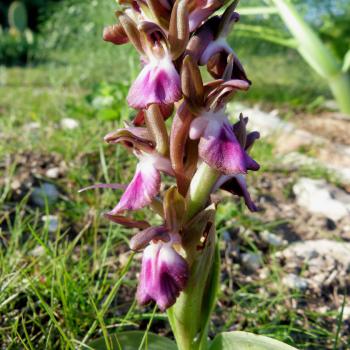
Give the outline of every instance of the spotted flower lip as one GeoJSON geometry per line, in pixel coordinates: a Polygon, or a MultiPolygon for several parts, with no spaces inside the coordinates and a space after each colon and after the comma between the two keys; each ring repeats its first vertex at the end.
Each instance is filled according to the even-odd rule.
{"type": "Polygon", "coordinates": [[[181,291],[185,288],[189,272],[186,260],[178,253],[174,249],[171,242],[166,242],[159,241],[155,242],[151,242],[145,249],[143,253],[142,265],[136,297],[139,304],[144,305],[153,300],[157,303],[159,309],[163,311],[172,306],[175,302],[181,291]]]}

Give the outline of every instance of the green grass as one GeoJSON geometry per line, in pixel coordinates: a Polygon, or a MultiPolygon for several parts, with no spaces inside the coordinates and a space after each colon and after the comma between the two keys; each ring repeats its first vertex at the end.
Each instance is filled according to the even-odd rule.
{"type": "MultiPolygon", "coordinates": [[[[124,182],[131,178],[134,161],[123,149],[102,145],[103,136],[131,117],[133,113],[124,103],[130,80],[138,69],[135,56],[130,56],[130,49],[116,51],[120,62],[131,62],[124,65],[103,64],[102,60],[93,61],[90,54],[83,64],[60,65],[55,62],[26,68],[1,68],[0,78],[0,177],[8,179],[0,190],[0,344],[7,349],[71,349],[84,346],[92,339],[126,329],[147,329],[153,308],[139,308],[133,301],[141,257],[130,253],[127,244],[132,232],[106,222],[100,213],[114,206],[120,192],[111,190],[77,193],[78,189],[96,182],[124,182]],[[63,177],[53,181],[64,194],[57,203],[43,209],[28,205],[28,196],[18,198],[8,185],[12,181],[29,175],[32,164],[23,165],[13,156],[29,152],[35,160],[54,153],[68,165],[63,177]],[[40,219],[45,213],[59,216],[60,225],[58,231],[50,232],[40,219]],[[60,128],[60,120],[67,117],[77,119],[80,124],[79,128],[67,131],[60,128]],[[98,97],[113,98],[108,106],[96,106],[93,101],[98,97]],[[29,129],[32,122],[40,123],[39,129],[29,129]]],[[[293,300],[302,304],[302,295],[279,288],[282,271],[267,252],[264,263],[269,272],[266,278],[243,285],[227,276],[222,282],[224,288],[214,316],[222,320],[211,325],[211,336],[220,330],[242,329],[272,336],[303,349],[332,349],[335,337],[336,315],[323,315],[307,309],[303,312],[284,301],[293,300]]],[[[316,79],[310,72],[313,82],[305,88],[305,68],[298,60],[288,73],[285,68],[291,64],[282,57],[247,57],[247,69],[255,83],[246,101],[300,105],[324,92],[323,85],[305,94],[316,79]]],[[[274,223],[262,223],[240,206],[225,203],[218,212],[218,232],[232,228],[232,217],[237,224],[257,232],[273,227],[274,223]]],[[[260,141],[254,150],[255,156],[264,166],[263,171],[267,170],[273,158],[273,145],[260,141]]],[[[164,314],[156,312],[150,329],[171,336],[164,314]]],[[[257,251],[254,240],[246,240],[244,250],[257,251]]],[[[150,212],[145,212],[141,217],[153,220],[150,212]]],[[[68,55],[60,58],[69,61],[68,55]]]]}

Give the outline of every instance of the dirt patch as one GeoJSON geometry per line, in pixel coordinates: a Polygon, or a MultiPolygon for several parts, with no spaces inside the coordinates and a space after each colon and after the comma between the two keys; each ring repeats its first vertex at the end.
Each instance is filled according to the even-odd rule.
{"type": "Polygon", "coordinates": [[[337,113],[324,112],[316,116],[309,114],[298,115],[292,120],[299,128],[304,129],[316,135],[321,136],[333,142],[346,145],[350,145],[350,119],[337,113]]]}
{"type": "Polygon", "coordinates": [[[350,217],[346,217],[336,222],[324,216],[309,213],[306,209],[297,205],[292,189],[294,184],[298,178],[298,174],[294,172],[287,173],[264,173],[260,174],[254,178],[252,185],[256,190],[257,194],[253,195],[260,211],[253,215],[266,223],[270,223],[282,221],[282,224],[277,224],[274,229],[274,233],[282,235],[285,240],[292,242],[299,240],[319,239],[323,238],[334,239],[342,239],[346,241],[350,241],[350,217]]]}

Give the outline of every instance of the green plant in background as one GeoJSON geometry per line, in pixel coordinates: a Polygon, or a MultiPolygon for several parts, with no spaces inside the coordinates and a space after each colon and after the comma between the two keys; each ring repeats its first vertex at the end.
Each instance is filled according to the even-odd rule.
{"type": "Polygon", "coordinates": [[[11,4],[8,10],[8,22],[10,26],[11,29],[14,29],[21,33],[25,31],[27,29],[28,21],[27,12],[26,8],[22,2],[16,1],[12,3],[11,4]]]}
{"type": "Polygon", "coordinates": [[[340,110],[344,113],[350,115],[350,49],[348,37],[346,34],[348,26],[345,24],[345,30],[341,30],[342,27],[338,25],[328,17],[326,24],[322,27],[319,35],[303,18],[294,6],[290,0],[264,0],[271,7],[254,7],[244,9],[243,13],[250,15],[278,14],[286,25],[293,37],[292,39],[278,32],[273,28],[268,28],[258,25],[245,25],[239,30],[248,32],[248,35],[256,36],[260,39],[268,40],[272,42],[297,49],[300,54],[304,59],[320,76],[326,80],[336,100],[340,110]],[[330,45],[326,45],[321,39],[320,35],[329,40],[330,45]]]}
{"type": "Polygon", "coordinates": [[[0,63],[13,64],[23,63],[27,62],[30,50],[33,50],[35,42],[33,32],[28,27],[28,14],[25,5],[19,1],[15,1],[10,4],[7,14],[7,19],[9,27],[3,30],[0,34],[0,63]]]}

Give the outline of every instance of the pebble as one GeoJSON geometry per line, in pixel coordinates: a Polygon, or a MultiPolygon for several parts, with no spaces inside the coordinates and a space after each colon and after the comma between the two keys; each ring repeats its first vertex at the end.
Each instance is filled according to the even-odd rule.
{"type": "Polygon", "coordinates": [[[293,187],[293,191],[296,197],[296,200],[299,205],[314,214],[320,214],[335,221],[335,222],[349,215],[350,213],[350,195],[344,191],[328,183],[324,180],[318,180],[307,178],[300,178],[297,183],[293,187]]]}
{"type": "Polygon", "coordinates": [[[252,108],[248,108],[241,104],[237,103],[229,106],[229,107],[235,114],[239,113],[243,113],[243,116],[249,116],[249,121],[248,125],[250,130],[258,130],[262,137],[270,136],[280,132],[285,132],[283,133],[291,132],[294,128],[292,124],[284,121],[278,116],[278,111],[266,112],[257,107],[252,108]]]}
{"type": "Polygon", "coordinates": [[[30,253],[30,255],[37,257],[42,256],[45,252],[45,250],[43,246],[39,245],[40,246],[36,246],[30,253]]]}
{"type": "Polygon", "coordinates": [[[272,233],[266,230],[260,233],[260,238],[266,243],[270,245],[275,247],[279,247],[287,245],[288,242],[275,234],[272,233]]]}
{"type": "Polygon", "coordinates": [[[77,120],[70,118],[63,118],[62,120],[61,118],[60,124],[62,129],[71,130],[73,130],[79,127],[79,122],[77,120]]]}
{"type": "Polygon", "coordinates": [[[59,221],[58,216],[52,215],[43,215],[41,219],[44,223],[44,224],[47,228],[50,233],[56,232],[59,226],[59,221]]]}
{"type": "Polygon", "coordinates": [[[330,258],[334,259],[337,263],[343,266],[344,271],[350,269],[350,243],[346,242],[339,242],[326,239],[321,239],[317,240],[309,240],[292,244],[284,250],[283,249],[282,255],[288,260],[292,260],[296,258],[299,258],[307,262],[312,265],[312,260],[316,260],[316,258],[320,258],[323,261],[321,262],[317,259],[317,269],[319,270],[323,267],[318,264],[323,264],[327,262],[322,259],[324,257],[330,258]]]}
{"type": "Polygon", "coordinates": [[[60,168],[58,167],[53,167],[55,168],[50,168],[46,171],[45,175],[50,178],[55,179],[57,179],[59,177],[60,173],[60,168]]]}
{"type": "Polygon", "coordinates": [[[42,125],[38,122],[29,122],[31,123],[27,123],[24,127],[25,130],[36,130],[40,128],[41,126],[42,125]]]}
{"type": "Polygon", "coordinates": [[[39,187],[34,187],[30,197],[33,203],[41,207],[45,207],[46,202],[47,200],[48,205],[51,205],[57,202],[59,196],[59,192],[56,186],[52,184],[48,183],[44,183],[39,187]]]}
{"type": "Polygon", "coordinates": [[[245,253],[241,254],[241,258],[243,266],[249,270],[251,271],[255,271],[259,269],[262,265],[262,259],[261,254],[256,253],[252,253],[248,252],[250,253],[245,253]]]}
{"type": "Polygon", "coordinates": [[[283,277],[282,282],[285,286],[291,289],[295,289],[300,290],[302,291],[307,289],[308,285],[308,281],[304,278],[292,273],[289,274],[283,277]]]}
{"type": "Polygon", "coordinates": [[[112,96],[96,96],[92,101],[92,106],[97,109],[101,109],[103,108],[110,107],[113,105],[114,99],[112,96]]]}

